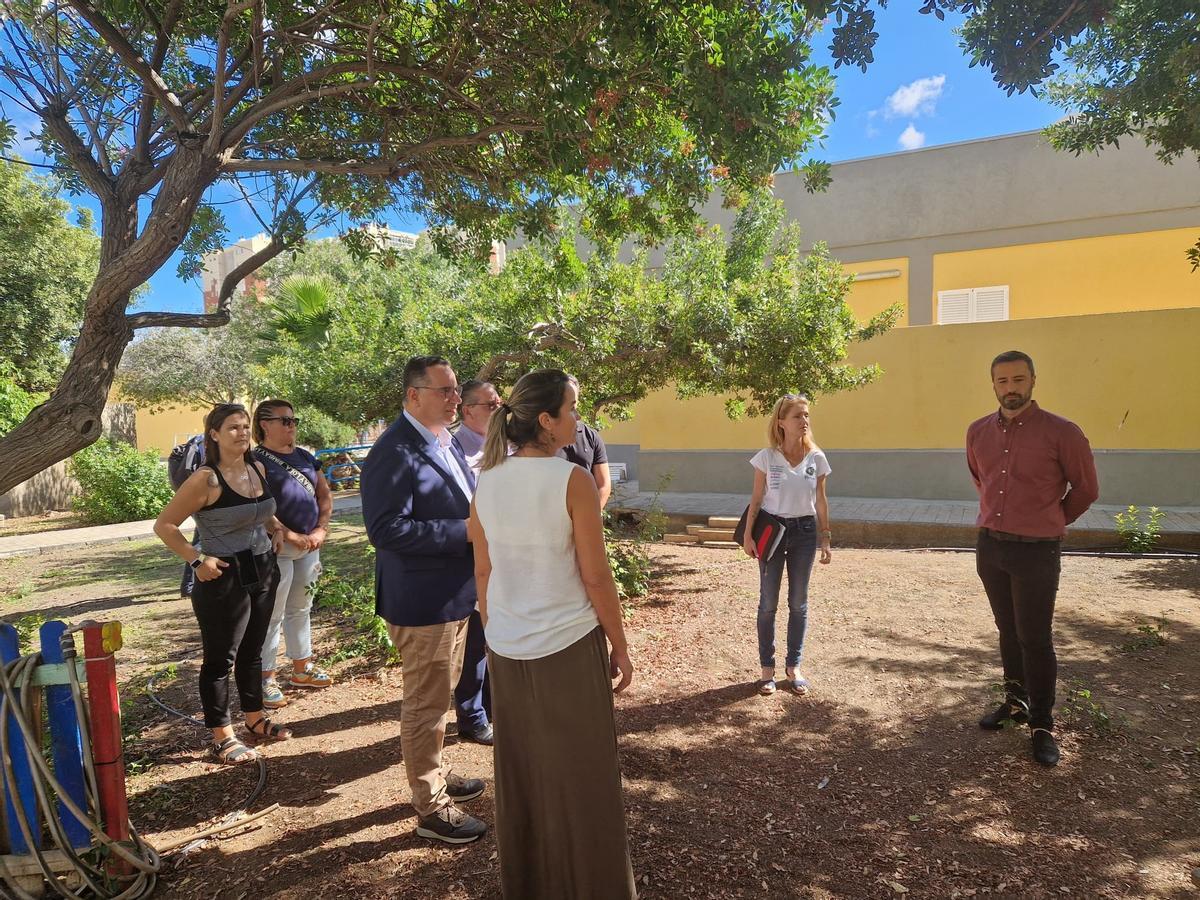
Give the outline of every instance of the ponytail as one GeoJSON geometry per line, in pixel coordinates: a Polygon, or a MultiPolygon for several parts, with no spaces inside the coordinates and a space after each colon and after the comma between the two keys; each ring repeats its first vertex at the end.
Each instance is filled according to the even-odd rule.
{"type": "Polygon", "coordinates": [[[527,373],[517,381],[508,399],[490,418],[481,465],[482,472],[495,467],[506,461],[510,447],[517,449],[544,440],[539,418],[544,411],[557,420],[564,401],[567,385],[576,383],[572,377],[558,369],[542,369],[527,373]]]}
{"type": "Polygon", "coordinates": [[[481,464],[481,471],[485,471],[495,467],[504,462],[508,455],[510,442],[508,436],[507,421],[512,409],[506,403],[502,403],[499,409],[490,417],[487,432],[485,437],[483,454],[481,464]]]}

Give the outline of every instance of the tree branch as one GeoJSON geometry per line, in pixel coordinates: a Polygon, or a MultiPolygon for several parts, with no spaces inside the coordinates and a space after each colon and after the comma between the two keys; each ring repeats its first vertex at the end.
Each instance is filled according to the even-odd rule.
{"type": "Polygon", "coordinates": [[[178,100],[168,87],[162,77],[126,39],[122,32],[109,22],[89,0],[67,0],[81,17],[93,27],[101,37],[117,54],[129,69],[139,76],[180,132],[190,132],[191,126],[178,100]]]}
{"type": "MultiPolygon", "coordinates": [[[[67,155],[80,177],[103,203],[112,199],[114,195],[112,182],[89,152],[82,139],[68,121],[64,109],[51,107],[38,110],[39,116],[43,119],[51,133],[67,155]]],[[[100,146],[96,152],[103,153],[104,149],[100,146]]]]}

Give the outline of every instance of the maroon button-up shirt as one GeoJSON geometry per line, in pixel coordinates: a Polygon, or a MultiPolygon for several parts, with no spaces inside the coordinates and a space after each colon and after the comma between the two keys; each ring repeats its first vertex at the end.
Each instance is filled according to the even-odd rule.
{"type": "Polygon", "coordinates": [[[1029,537],[1058,538],[1100,495],[1091,446],[1080,428],[1068,420],[1042,410],[1035,401],[1015,419],[1007,420],[998,411],[973,422],[967,431],[966,446],[968,465],[981,498],[977,526],[1029,537]]]}

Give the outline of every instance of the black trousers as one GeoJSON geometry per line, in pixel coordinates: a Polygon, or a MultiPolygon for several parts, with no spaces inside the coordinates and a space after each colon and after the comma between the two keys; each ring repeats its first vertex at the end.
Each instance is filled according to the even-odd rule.
{"type": "Polygon", "coordinates": [[[274,552],[269,552],[251,557],[244,555],[241,573],[235,557],[221,558],[230,564],[219,578],[206,582],[197,580],[193,589],[192,606],[201,631],[203,658],[199,676],[199,691],[206,727],[213,728],[230,725],[229,696],[229,675],[232,668],[243,713],[257,712],[263,709],[262,694],[261,653],[274,603],[279,574],[274,552]],[[243,585],[252,580],[256,575],[257,583],[243,585]]]}
{"type": "Polygon", "coordinates": [[[1053,614],[1061,566],[1061,543],[1057,541],[1020,542],[996,539],[981,530],[977,544],[977,571],[989,600],[998,630],[1007,699],[1029,703],[1031,727],[1052,728],[1057,666],[1052,633],[1053,614]]]}

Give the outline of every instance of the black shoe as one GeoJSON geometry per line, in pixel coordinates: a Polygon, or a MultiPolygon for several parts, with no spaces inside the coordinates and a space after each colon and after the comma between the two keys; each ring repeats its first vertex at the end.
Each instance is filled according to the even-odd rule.
{"type": "Polygon", "coordinates": [[[1058,764],[1060,757],[1060,752],[1057,744],[1050,730],[1041,727],[1032,729],[1032,752],[1034,760],[1043,766],[1052,767],[1058,764]]]}
{"type": "Polygon", "coordinates": [[[494,734],[492,726],[489,724],[477,729],[467,729],[459,728],[457,736],[460,742],[472,742],[488,746],[494,746],[494,734]]]}
{"type": "Polygon", "coordinates": [[[1020,700],[1010,699],[1001,704],[998,708],[979,719],[979,727],[986,730],[999,730],[1003,728],[1006,721],[1011,721],[1017,724],[1026,724],[1029,720],[1027,705],[1020,700]]]}
{"type": "Polygon", "coordinates": [[[454,802],[465,802],[477,798],[485,791],[485,783],[480,779],[467,779],[452,773],[448,773],[445,778],[448,794],[454,802]]]}
{"type": "Polygon", "coordinates": [[[416,833],[420,837],[457,845],[473,842],[486,833],[487,824],[461,811],[455,805],[451,804],[432,815],[420,818],[416,833]]]}

